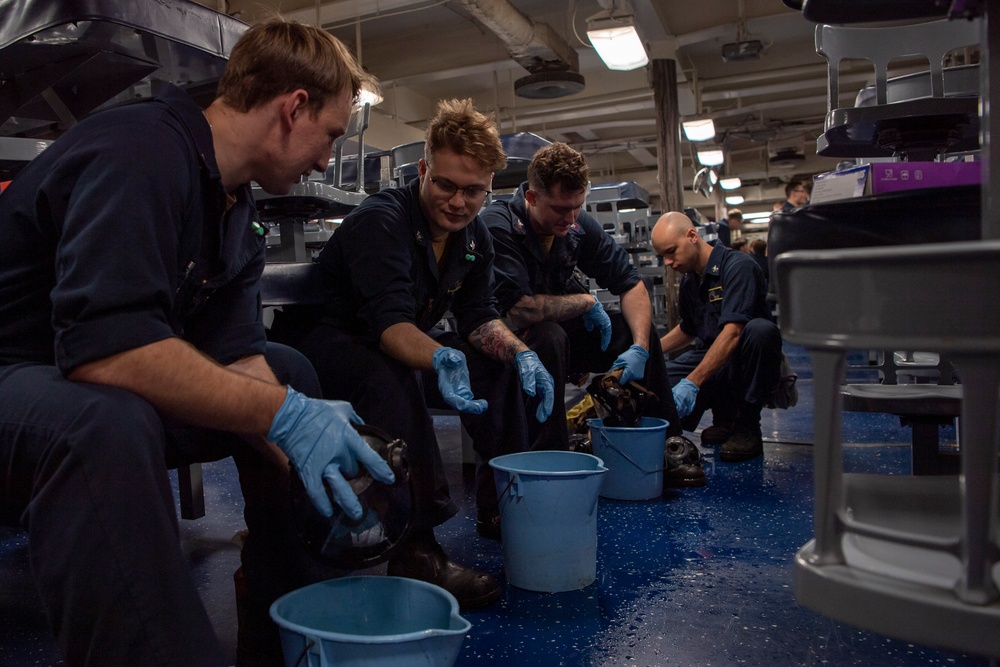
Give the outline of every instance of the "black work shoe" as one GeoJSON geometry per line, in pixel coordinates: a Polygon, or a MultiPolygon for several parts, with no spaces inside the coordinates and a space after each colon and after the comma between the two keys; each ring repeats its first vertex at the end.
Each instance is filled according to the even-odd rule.
{"type": "Polygon", "coordinates": [[[500,516],[497,514],[481,514],[477,514],[476,524],[476,530],[479,535],[485,538],[495,540],[501,540],[501,533],[500,516]]]}
{"type": "Polygon", "coordinates": [[[701,436],[701,444],[709,446],[721,445],[726,442],[733,434],[733,429],[722,425],[713,424],[702,431],[701,436]]]}
{"type": "Polygon", "coordinates": [[[690,440],[683,436],[672,436],[665,441],[665,456],[664,487],[697,487],[704,486],[706,482],[705,474],[702,466],[700,453],[696,446],[690,440]]]}
{"type": "Polygon", "coordinates": [[[486,607],[498,601],[501,595],[500,584],[489,574],[459,565],[449,560],[431,532],[429,538],[422,534],[398,547],[396,554],[389,561],[387,567],[387,575],[416,579],[440,586],[452,594],[457,600],[462,611],[486,607]]]}
{"type": "Polygon", "coordinates": [[[762,456],[763,452],[761,435],[736,432],[721,446],[719,453],[719,460],[726,462],[737,462],[751,459],[762,456]]]}

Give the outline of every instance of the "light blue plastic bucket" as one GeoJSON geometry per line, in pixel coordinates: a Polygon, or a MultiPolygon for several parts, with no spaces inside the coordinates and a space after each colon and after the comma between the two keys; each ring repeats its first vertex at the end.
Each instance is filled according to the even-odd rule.
{"type": "Polygon", "coordinates": [[[599,418],[586,420],[590,429],[593,452],[604,460],[609,471],[601,492],[602,497],[623,500],[643,500],[659,497],[663,491],[663,471],[667,421],[659,418],[642,417],[638,427],[606,427],[599,418]]]}
{"type": "Polygon", "coordinates": [[[443,588],[418,580],[385,576],[357,576],[328,580],[300,588],[281,597],[272,604],[269,613],[279,628],[285,667],[331,667],[335,666],[374,667],[453,666],[471,624],[460,615],[457,600],[443,588]]]}
{"type": "Polygon", "coordinates": [[[553,451],[535,451],[500,456],[491,460],[500,506],[503,560],[507,581],[514,586],[533,591],[558,592],[582,589],[596,580],[597,522],[597,502],[606,467],[597,456],[576,452],[553,451]]]}

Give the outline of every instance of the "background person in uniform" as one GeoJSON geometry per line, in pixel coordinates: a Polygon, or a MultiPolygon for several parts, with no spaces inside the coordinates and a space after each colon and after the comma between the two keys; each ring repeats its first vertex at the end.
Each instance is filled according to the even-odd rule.
{"type": "Polygon", "coordinates": [[[320,254],[325,301],[320,322],[299,344],[316,366],[326,395],[351,400],[364,420],[407,442],[412,475],[417,484],[417,515],[411,537],[388,562],[388,573],[428,581],[449,590],[466,610],[491,604],[499,598],[499,585],[490,575],[452,563],[435,540],[432,529],[455,514],[424,392],[436,394],[460,412],[483,462],[477,475],[477,503],[481,511],[496,512],[497,498],[492,472],[484,463],[497,454],[524,449],[526,440],[523,391],[541,399],[532,419],[546,420],[553,409],[553,380],[539,360],[500,320],[494,303],[492,275],[493,249],[489,234],[477,215],[491,186],[493,174],[507,163],[494,121],[474,109],[471,100],[442,101],[426,132],[424,158],[419,161],[419,178],[400,188],[385,190],[368,197],[344,221],[320,254]],[[457,332],[442,331],[435,327],[449,308],[456,320],[457,332]]]}
{"type": "Polygon", "coordinates": [[[0,380],[0,512],[27,527],[32,573],[62,654],[69,665],[227,665],[181,550],[167,466],[233,455],[239,469],[249,533],[241,555],[252,603],[239,611],[254,628],[240,628],[240,664],[252,664],[259,644],[271,649],[266,662],[281,661],[276,628],[267,616],[268,605],[279,595],[304,583],[287,514],[290,460],[320,512],[332,515],[329,493],[351,516],[360,516],[361,508],[345,480],[361,461],[380,480],[391,481],[391,471],[350,426],[357,418],[349,404],[310,399],[292,388],[318,395],[318,381],[309,363],[293,350],[266,345],[258,289],[266,245],[248,185],[253,179],[269,192],[283,194],[305,174],[326,169],[334,139],[344,132],[365,75],[342,44],[323,30],[274,20],[249,29],[234,47],[215,100],[204,113],[185,92],[169,85],[156,100],[100,112],[78,123],[23,169],[0,199],[0,380]]]}
{"type": "MultiPolygon", "coordinates": [[[[681,436],[682,429],[672,398],[646,287],[624,251],[592,216],[583,211],[588,183],[588,168],[583,155],[561,142],[539,149],[529,164],[528,177],[509,202],[494,202],[481,214],[494,239],[496,293],[500,309],[515,332],[537,353],[556,380],[555,413],[546,423],[529,425],[533,449],[568,449],[568,436],[564,403],[567,376],[622,368],[622,384],[634,379],[659,397],[658,404],[646,414],[668,420],[667,436],[681,436]],[[577,270],[620,298],[621,312],[608,314],[577,275],[577,270]]],[[[695,446],[690,446],[687,459],[668,471],[667,479],[678,485],[703,485],[704,475],[695,446]]]]}
{"type": "Polygon", "coordinates": [[[731,241],[742,237],[743,215],[741,210],[737,208],[733,208],[728,210],[726,219],[726,223],[729,229],[730,241],[726,244],[727,246],[731,245],[731,241]]]}
{"type": "Polygon", "coordinates": [[[684,274],[680,286],[678,310],[681,322],[661,338],[661,346],[665,353],[693,347],[667,363],[678,412],[691,431],[707,408],[713,411],[713,426],[702,433],[702,444],[722,444],[719,457],[723,461],[741,461],[762,455],[761,410],[770,398],[778,382],[781,359],[781,336],[776,326],[769,318],[763,276],[753,259],[745,253],[728,250],[718,243],[712,246],[703,241],[686,215],[670,211],[658,219],[651,236],[653,248],[667,265],[684,274]]]}
{"type": "Polygon", "coordinates": [[[811,188],[811,181],[807,178],[795,176],[786,184],[785,189],[786,200],[778,210],[783,213],[787,213],[799,207],[804,206],[809,203],[811,188]]]}
{"type": "Polygon", "coordinates": [[[764,277],[765,285],[769,282],[769,270],[767,256],[767,242],[762,238],[755,238],[749,243],[751,255],[758,265],[764,277]]]}

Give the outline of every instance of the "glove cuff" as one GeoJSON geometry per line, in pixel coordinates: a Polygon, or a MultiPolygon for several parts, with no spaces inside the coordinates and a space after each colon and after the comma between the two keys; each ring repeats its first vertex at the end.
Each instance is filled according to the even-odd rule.
{"type": "Polygon", "coordinates": [[[432,362],[433,368],[436,372],[440,370],[446,359],[454,349],[449,347],[440,347],[433,352],[432,362]]]}
{"type": "Polygon", "coordinates": [[[524,358],[529,357],[533,357],[537,360],[537,355],[534,351],[530,350],[523,350],[515,355],[515,362],[521,363],[524,358]]]}
{"type": "Polygon", "coordinates": [[[634,350],[642,357],[643,361],[647,361],[649,358],[649,353],[646,349],[641,346],[637,344],[630,345],[630,350],[634,350]]]}
{"type": "Polygon", "coordinates": [[[280,444],[297,422],[306,399],[304,395],[294,390],[291,386],[287,386],[285,399],[273,419],[267,436],[268,440],[280,444]]]}

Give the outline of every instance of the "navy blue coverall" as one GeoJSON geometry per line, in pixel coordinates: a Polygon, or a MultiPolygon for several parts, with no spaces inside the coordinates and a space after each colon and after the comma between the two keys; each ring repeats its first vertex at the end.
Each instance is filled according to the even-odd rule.
{"type": "Polygon", "coordinates": [[[263,267],[265,246],[248,186],[237,189],[229,202],[222,185],[209,126],[198,106],[182,91],[169,85],[157,100],[97,113],[69,130],[20,172],[0,199],[0,397],[0,517],[26,527],[33,575],[63,656],[71,665],[227,665],[181,550],[168,466],[233,456],[239,468],[249,535],[242,553],[245,574],[262,625],[278,636],[266,616],[268,602],[303,583],[294,541],[288,536],[288,476],[235,435],[195,428],[167,420],[142,398],[122,388],[67,380],[67,374],[84,364],[172,337],[182,338],[222,365],[263,353],[280,381],[316,397],[319,383],[307,359],[293,350],[266,344],[257,283],[263,267]]]}
{"type": "Polygon", "coordinates": [[[481,512],[496,513],[497,500],[492,471],[485,463],[494,456],[523,449],[526,439],[524,403],[515,365],[494,360],[471,347],[466,339],[480,325],[499,318],[493,295],[492,271],[493,253],[490,235],[478,217],[462,230],[451,235],[440,264],[435,258],[428,225],[419,203],[419,179],[406,186],[374,193],[346,217],[319,255],[325,300],[319,323],[295,345],[315,364],[325,397],[349,400],[363,420],[406,442],[412,477],[417,488],[416,528],[430,528],[444,522],[458,511],[451,498],[429,407],[448,408],[438,390],[435,372],[417,372],[379,349],[382,332],[395,324],[410,323],[445,346],[461,350],[466,356],[474,397],[488,400],[489,408],[483,415],[460,415],[482,461],[477,474],[477,504],[481,512]],[[457,331],[445,331],[437,326],[448,310],[454,315],[457,331]]]}
{"type": "MultiPolygon", "coordinates": [[[[590,291],[577,274],[577,269],[614,295],[621,296],[641,281],[638,271],[630,264],[628,255],[603,229],[592,216],[582,211],[566,236],[554,238],[550,250],[546,252],[528,219],[525,198],[528,183],[523,183],[509,202],[492,202],[481,215],[492,235],[496,257],[494,274],[496,283],[495,291],[500,312],[506,314],[523,296],[585,294],[590,291]]],[[[631,331],[621,313],[609,313],[612,323],[612,339],[606,351],[601,351],[599,332],[585,330],[582,316],[559,322],[540,322],[516,333],[538,356],[555,379],[555,410],[544,424],[529,423],[533,449],[568,449],[568,435],[565,410],[565,381],[572,374],[608,371],[619,355],[633,344],[631,331]]],[[[680,435],[682,431],[668,382],[657,333],[652,325],[649,337],[649,358],[641,384],[660,399],[647,415],[668,420],[667,436],[680,435]]]]}
{"type": "Polygon", "coordinates": [[[678,307],[681,331],[697,339],[692,348],[666,363],[671,385],[676,384],[698,366],[726,323],[744,324],[737,348],[727,363],[700,387],[692,414],[684,420],[693,431],[705,409],[713,409],[713,417],[735,417],[742,407],[751,420],[756,416],[758,429],[760,410],[768,401],[779,380],[782,342],[780,332],[771,319],[766,300],[767,282],[751,255],[726,248],[720,241],[714,245],[703,275],[690,273],[683,276],[680,286],[678,307]]]}

